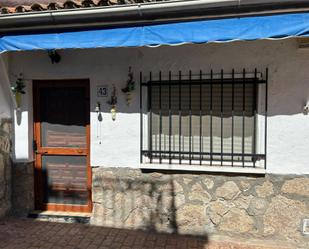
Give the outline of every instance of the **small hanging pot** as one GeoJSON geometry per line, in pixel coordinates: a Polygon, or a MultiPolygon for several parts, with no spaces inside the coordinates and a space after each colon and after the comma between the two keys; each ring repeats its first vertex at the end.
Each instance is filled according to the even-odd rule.
{"type": "Polygon", "coordinates": [[[116,115],[117,111],[116,106],[112,106],[111,110],[110,110],[113,122],[114,121],[116,120],[116,115]]]}
{"type": "Polygon", "coordinates": [[[21,106],[22,99],[22,95],[25,94],[24,87],[25,89],[25,85],[22,78],[20,78],[22,77],[18,78],[15,84],[16,85],[11,88],[11,89],[15,96],[15,97],[17,108],[20,108],[21,106]]]}
{"type": "Polygon", "coordinates": [[[22,95],[20,92],[16,92],[15,95],[15,97],[17,108],[20,108],[21,107],[22,95]]]}
{"type": "Polygon", "coordinates": [[[117,110],[116,106],[118,101],[117,102],[117,97],[116,88],[117,87],[113,86],[113,91],[110,99],[107,103],[111,106],[110,113],[111,111],[112,120],[115,121],[116,117],[117,110]]]}

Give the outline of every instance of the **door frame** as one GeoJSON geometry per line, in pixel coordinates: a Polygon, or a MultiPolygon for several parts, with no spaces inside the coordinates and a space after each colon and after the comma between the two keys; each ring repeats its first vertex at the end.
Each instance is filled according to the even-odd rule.
{"type": "MultiPolygon", "coordinates": [[[[44,151],[37,151],[36,147],[33,151],[35,161],[34,162],[34,180],[35,208],[36,210],[47,211],[74,212],[81,212],[92,213],[92,173],[90,163],[90,93],[90,83],[89,79],[79,79],[61,80],[58,79],[54,80],[33,80],[33,145],[37,144],[40,149],[41,142],[40,117],[39,94],[39,89],[45,87],[50,87],[50,88],[59,86],[64,87],[68,87],[83,86],[86,90],[85,94],[86,104],[86,110],[88,110],[88,121],[86,125],[86,148],[82,150],[84,154],[78,154],[81,155],[86,155],[87,159],[87,183],[88,201],[87,205],[62,204],[50,203],[44,203],[44,196],[42,168],[42,156],[44,153],[44,151]]],[[[68,149],[61,149],[64,156],[68,149]]],[[[82,149],[69,149],[71,152],[76,150],[76,152],[82,149]]],[[[52,148],[48,148],[49,151],[54,149],[52,148]]],[[[57,153],[61,156],[61,151],[57,153]]]]}

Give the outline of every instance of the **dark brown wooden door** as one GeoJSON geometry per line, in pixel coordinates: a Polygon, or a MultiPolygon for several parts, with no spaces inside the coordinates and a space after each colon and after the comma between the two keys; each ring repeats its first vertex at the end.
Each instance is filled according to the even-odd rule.
{"type": "Polygon", "coordinates": [[[65,211],[78,212],[91,212],[91,171],[89,163],[90,119],[89,96],[89,84],[88,80],[55,80],[51,81],[34,81],[34,134],[35,156],[35,175],[36,209],[41,210],[65,211]]]}

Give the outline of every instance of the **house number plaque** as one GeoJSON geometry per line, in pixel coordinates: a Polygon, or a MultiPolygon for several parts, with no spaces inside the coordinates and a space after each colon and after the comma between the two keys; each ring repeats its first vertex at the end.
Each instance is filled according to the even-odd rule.
{"type": "Polygon", "coordinates": [[[104,85],[100,86],[97,86],[97,97],[108,97],[108,86],[104,85]]]}

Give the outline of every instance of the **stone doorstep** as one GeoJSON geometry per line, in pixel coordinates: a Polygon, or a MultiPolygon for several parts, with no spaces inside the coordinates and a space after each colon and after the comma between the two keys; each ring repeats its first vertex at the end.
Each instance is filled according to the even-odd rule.
{"type": "Polygon", "coordinates": [[[211,243],[206,246],[206,249],[245,249],[295,249],[298,247],[287,247],[277,246],[259,245],[254,245],[242,243],[236,243],[238,244],[233,243],[223,242],[220,242],[216,243],[211,243]]]}
{"type": "Polygon", "coordinates": [[[47,221],[65,223],[75,223],[90,224],[91,213],[68,212],[48,211],[33,211],[28,214],[28,218],[32,218],[36,220],[43,221],[47,221]]]}
{"type": "Polygon", "coordinates": [[[220,245],[220,249],[231,249],[229,248],[238,249],[294,249],[298,248],[298,247],[287,242],[286,241],[270,240],[261,239],[261,240],[257,239],[243,238],[236,238],[231,239],[231,237],[224,236],[218,235],[212,235],[209,239],[209,249],[211,249],[213,245],[216,249],[216,245],[220,245]]]}

